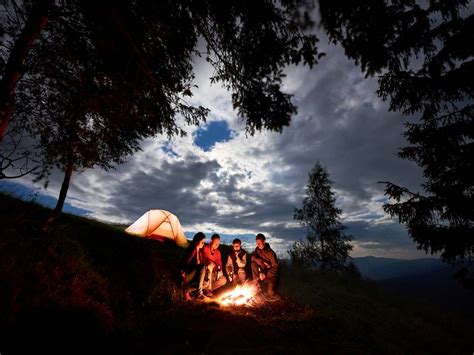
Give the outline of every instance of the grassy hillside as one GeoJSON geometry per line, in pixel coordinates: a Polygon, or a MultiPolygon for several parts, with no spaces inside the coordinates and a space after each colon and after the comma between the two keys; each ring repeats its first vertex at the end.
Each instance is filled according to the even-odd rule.
{"type": "Polygon", "coordinates": [[[415,298],[422,300],[427,300],[440,305],[444,309],[462,314],[468,317],[474,318],[474,309],[473,305],[474,295],[474,290],[470,289],[465,289],[458,281],[453,278],[453,270],[450,266],[446,265],[442,268],[421,274],[412,275],[409,277],[402,277],[394,278],[378,281],[379,285],[388,291],[415,298]]]}
{"type": "Polygon", "coordinates": [[[474,332],[473,324],[443,312],[435,307],[413,302],[385,293],[373,283],[354,279],[349,276],[300,270],[283,265],[279,289],[284,300],[256,308],[221,309],[217,304],[183,303],[177,284],[177,263],[184,251],[173,245],[128,236],[116,227],[69,215],[62,215],[46,237],[39,232],[48,210],[0,194],[0,354],[34,353],[83,354],[97,351],[124,354],[201,353],[356,353],[471,353],[474,349],[470,338],[474,332]]]}

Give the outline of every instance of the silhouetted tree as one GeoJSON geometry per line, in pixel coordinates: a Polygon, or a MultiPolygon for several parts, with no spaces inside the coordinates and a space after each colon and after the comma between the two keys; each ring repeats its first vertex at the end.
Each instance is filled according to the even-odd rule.
{"type": "Polygon", "coordinates": [[[306,227],[307,234],[305,239],[296,241],[289,251],[292,261],[296,263],[302,263],[308,265],[317,266],[323,269],[337,270],[344,268],[349,257],[348,252],[353,249],[349,242],[353,238],[344,232],[345,227],[341,224],[340,220],[341,210],[335,207],[335,200],[328,174],[318,161],[309,174],[309,179],[306,191],[306,196],[303,201],[303,205],[301,209],[295,209],[294,219],[299,221],[302,226],[306,227]]]}
{"type": "Polygon", "coordinates": [[[322,23],[332,40],[343,45],[347,56],[354,59],[369,76],[378,75],[379,85],[378,95],[384,100],[389,100],[391,110],[401,111],[406,115],[416,115],[416,122],[406,123],[405,136],[410,144],[400,150],[399,157],[415,161],[422,169],[426,181],[423,185],[424,193],[414,192],[386,181],[386,194],[396,201],[384,206],[385,211],[407,226],[410,235],[420,249],[433,253],[440,253],[444,261],[467,266],[472,265],[474,254],[474,114],[473,96],[474,90],[474,15],[469,10],[470,1],[463,0],[422,2],[373,0],[367,1],[320,0],[322,23]]]}
{"type": "MultiPolygon", "coordinates": [[[[203,37],[207,44],[207,60],[216,68],[212,81],[220,82],[233,92],[232,99],[235,107],[246,121],[248,130],[252,133],[259,129],[281,130],[290,120],[296,109],[291,100],[291,95],[281,92],[282,69],[285,65],[302,63],[313,66],[322,54],[318,54],[316,47],[317,38],[312,34],[306,32],[313,24],[308,14],[312,9],[311,2],[303,0],[268,2],[263,0],[250,2],[239,0],[223,3],[217,0],[202,2],[174,1],[136,1],[84,0],[61,2],[20,2],[25,21],[17,21],[16,30],[10,35],[8,43],[4,43],[4,57],[16,67],[21,64],[21,71],[14,72],[15,80],[9,80],[9,65],[3,66],[2,81],[8,82],[7,97],[0,96],[0,107],[9,107],[0,118],[2,136],[13,114],[11,102],[18,82],[28,70],[28,55],[36,43],[32,41],[42,32],[42,38],[47,38],[50,29],[65,18],[82,18],[85,26],[77,29],[76,37],[85,36],[94,48],[92,55],[99,59],[98,64],[111,76],[121,78],[121,83],[114,82],[118,92],[136,102],[137,110],[145,110],[150,131],[156,132],[157,121],[168,121],[174,126],[174,116],[178,112],[193,121],[201,116],[202,111],[196,112],[182,100],[183,96],[190,96],[192,85],[192,60],[194,55],[200,55],[197,49],[198,39],[203,37]],[[42,14],[40,27],[36,26],[33,35],[28,32],[30,22],[38,22],[38,11],[42,14]],[[14,58],[17,46],[23,48],[20,62],[14,58]],[[25,35],[30,39],[23,44],[25,35]]],[[[20,6],[15,2],[2,2],[6,9],[20,6]]],[[[48,62],[53,58],[37,58],[48,62]]]]}
{"type": "Polygon", "coordinates": [[[27,175],[39,169],[41,162],[41,157],[39,157],[35,148],[37,143],[29,137],[28,133],[23,130],[18,130],[12,125],[10,125],[0,147],[0,179],[16,179],[27,175]]]}
{"type": "Polygon", "coordinates": [[[217,1],[203,4],[183,2],[110,1],[57,2],[50,10],[54,15],[38,39],[33,45],[25,62],[26,71],[19,83],[21,89],[17,96],[17,107],[23,111],[15,119],[15,124],[40,138],[39,150],[45,161],[39,178],[47,177],[53,166],[65,170],[65,177],[55,212],[61,211],[72,171],[97,166],[107,169],[138,148],[139,139],[156,134],[172,135],[185,133],[175,122],[178,115],[191,125],[205,120],[208,109],[187,104],[184,97],[191,96],[193,73],[192,61],[195,55],[202,55],[197,51],[198,38],[203,37],[207,44],[206,59],[216,68],[212,82],[221,82],[233,92],[232,99],[241,116],[246,119],[248,131],[252,134],[257,130],[266,129],[279,131],[288,124],[296,109],[291,102],[291,96],[281,92],[282,67],[288,64],[303,62],[311,66],[316,63],[319,57],[316,47],[316,36],[304,33],[312,24],[306,11],[312,7],[301,1],[277,3],[239,1],[223,4],[217,1]]]}
{"type": "MultiPolygon", "coordinates": [[[[33,61],[23,81],[19,84],[17,99],[22,101],[23,112],[17,112],[16,121],[26,125],[25,130],[37,139],[36,155],[41,157],[41,168],[37,173],[37,180],[47,178],[54,167],[64,171],[64,177],[57,204],[50,216],[45,228],[57,217],[62,210],[73,171],[79,171],[97,166],[107,170],[124,161],[125,157],[138,149],[138,139],[148,132],[142,128],[140,117],[135,116],[134,107],[119,94],[109,88],[116,78],[109,77],[101,70],[96,57],[91,55],[93,48],[85,36],[77,36],[75,33],[86,30],[79,28],[85,25],[80,17],[68,18],[64,14],[50,27],[47,38],[40,41],[34,49],[33,61]],[[36,60],[35,56],[55,59],[50,61],[36,60]],[[133,122],[128,117],[134,117],[133,122]]],[[[167,130],[166,121],[157,128],[167,130]]]]}
{"type": "Polygon", "coordinates": [[[47,0],[25,1],[21,2],[14,0],[3,0],[1,3],[2,10],[1,15],[0,37],[2,37],[0,48],[0,52],[1,56],[0,65],[2,76],[0,80],[0,145],[7,128],[12,119],[14,111],[15,93],[18,82],[24,74],[26,68],[25,63],[33,43],[47,24],[49,17],[49,11],[55,1],[47,0]]]}
{"type": "MultiPolygon", "coordinates": [[[[155,133],[165,133],[170,136],[180,132],[172,117],[160,120],[154,115],[163,113],[159,102],[153,102],[153,95],[146,91],[150,89],[145,84],[141,87],[133,87],[123,77],[128,74],[114,75],[108,71],[106,63],[94,54],[95,47],[88,36],[76,34],[87,33],[84,17],[77,16],[77,11],[63,12],[48,29],[48,35],[36,44],[33,50],[28,72],[19,85],[17,99],[21,101],[22,113],[18,112],[14,124],[26,125],[25,130],[39,140],[35,152],[42,157],[42,166],[37,175],[37,180],[46,179],[46,185],[52,169],[56,168],[65,172],[57,204],[50,216],[45,228],[53,221],[62,210],[73,171],[80,171],[97,166],[107,170],[124,161],[125,157],[139,148],[139,139],[155,133]],[[141,94],[144,96],[129,100],[133,95],[130,90],[135,90],[135,95],[141,94]],[[150,119],[155,119],[154,126],[150,126],[150,119]],[[50,61],[40,60],[43,58],[55,59],[50,61]]],[[[207,110],[201,107],[196,108],[182,104],[174,110],[184,116],[186,121],[204,119],[207,110]]]]}

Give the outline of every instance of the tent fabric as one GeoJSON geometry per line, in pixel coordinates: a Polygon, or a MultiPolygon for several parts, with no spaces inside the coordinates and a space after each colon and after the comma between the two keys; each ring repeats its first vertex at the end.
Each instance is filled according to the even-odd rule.
{"type": "Polygon", "coordinates": [[[125,230],[128,233],[136,236],[160,240],[167,240],[165,239],[173,240],[177,245],[186,246],[188,242],[185,236],[178,218],[177,216],[165,210],[149,210],[125,230]]]}

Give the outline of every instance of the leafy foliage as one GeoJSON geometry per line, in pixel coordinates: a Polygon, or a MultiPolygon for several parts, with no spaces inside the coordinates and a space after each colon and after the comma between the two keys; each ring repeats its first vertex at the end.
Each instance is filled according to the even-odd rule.
{"type": "Polygon", "coordinates": [[[468,8],[472,4],[468,0],[419,2],[415,1],[334,1],[320,0],[322,22],[332,41],[341,43],[349,57],[355,60],[369,76],[379,75],[379,97],[390,102],[390,109],[400,111],[407,115],[416,115],[417,119],[406,124],[405,136],[409,145],[400,150],[399,156],[414,161],[422,168],[426,181],[423,185],[424,193],[416,193],[392,183],[386,182],[386,192],[395,202],[384,206],[385,211],[399,218],[400,222],[406,224],[410,235],[420,249],[433,253],[439,252],[446,262],[472,265],[474,254],[474,114],[473,98],[474,94],[474,17],[468,8]]]}
{"type": "MultiPolygon", "coordinates": [[[[176,120],[181,117],[187,124],[198,124],[206,119],[208,109],[188,104],[186,98],[192,96],[194,74],[192,64],[195,57],[203,55],[199,50],[199,39],[203,38],[207,46],[206,58],[216,70],[210,81],[221,83],[232,92],[233,105],[247,124],[248,133],[263,129],[279,131],[288,124],[296,109],[291,100],[291,95],[281,92],[282,69],[285,65],[303,63],[313,67],[321,56],[316,47],[317,37],[307,31],[313,24],[308,14],[312,9],[312,3],[300,0],[271,3],[264,1],[250,3],[240,0],[224,4],[218,1],[196,2],[178,1],[174,2],[116,1],[101,0],[73,2],[47,2],[48,8],[40,13],[49,20],[36,41],[30,45],[16,97],[14,121],[16,130],[24,130],[39,139],[38,150],[43,158],[38,179],[47,178],[54,167],[66,171],[58,205],[59,212],[65,198],[72,171],[98,166],[108,170],[137,150],[141,139],[159,134],[171,136],[185,133],[176,120]]],[[[12,54],[15,44],[27,27],[29,16],[39,13],[33,3],[3,2],[4,9],[15,8],[8,21],[9,40],[3,47],[5,57],[12,54]]],[[[2,124],[10,120],[2,117],[2,124]]]]}
{"type": "MultiPolygon", "coordinates": [[[[302,62],[312,67],[321,56],[316,47],[317,37],[305,31],[313,25],[308,14],[312,9],[311,2],[298,0],[273,3],[262,1],[249,3],[241,0],[223,4],[217,1],[190,2],[104,1],[57,2],[49,11],[50,19],[40,39],[32,47],[41,47],[53,37],[67,44],[67,48],[59,48],[55,53],[39,51],[29,56],[25,74],[31,78],[30,68],[40,63],[57,61],[66,49],[75,52],[82,51],[82,56],[76,58],[78,67],[85,66],[96,71],[93,83],[101,85],[102,90],[91,103],[98,112],[111,111],[120,119],[127,114],[136,131],[143,135],[184,133],[175,123],[176,116],[183,117],[187,123],[196,124],[205,119],[207,109],[186,104],[185,98],[192,95],[194,77],[192,63],[194,56],[203,55],[198,49],[198,39],[203,38],[207,46],[206,57],[216,70],[211,80],[221,83],[233,92],[233,101],[251,133],[260,129],[279,130],[289,122],[296,109],[291,102],[291,96],[281,92],[282,69],[286,64],[302,62]]],[[[10,21],[10,38],[4,45],[4,57],[8,57],[9,52],[27,19],[15,18],[10,21]]],[[[27,14],[32,5],[25,1],[22,15],[27,14]]],[[[2,5],[7,9],[14,5],[6,2],[2,5]]]]}
{"type": "Polygon", "coordinates": [[[309,180],[306,192],[306,196],[303,201],[303,207],[300,209],[295,209],[294,219],[299,221],[302,226],[306,227],[307,232],[306,239],[297,241],[289,251],[292,261],[296,263],[301,263],[320,267],[322,269],[327,269],[336,270],[344,267],[349,256],[348,254],[352,247],[348,242],[353,238],[344,232],[345,227],[341,224],[340,220],[341,210],[335,207],[335,200],[327,172],[318,161],[309,174],[309,180]]]}

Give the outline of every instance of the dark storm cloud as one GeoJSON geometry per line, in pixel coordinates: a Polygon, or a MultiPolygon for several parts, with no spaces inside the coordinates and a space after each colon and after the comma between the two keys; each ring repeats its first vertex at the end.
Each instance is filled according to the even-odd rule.
{"type": "Polygon", "coordinates": [[[305,96],[300,99],[299,110],[300,114],[294,119],[291,126],[276,141],[276,150],[284,157],[286,164],[295,168],[289,169],[285,177],[279,177],[290,182],[297,181],[304,184],[301,178],[307,179],[307,175],[300,171],[309,171],[318,159],[327,169],[336,188],[344,190],[356,199],[366,200],[371,197],[369,189],[383,191],[383,186],[376,183],[380,181],[389,180],[417,190],[422,180],[419,168],[413,163],[396,157],[397,150],[406,144],[403,134],[403,123],[409,119],[399,113],[388,113],[388,105],[380,102],[375,93],[377,86],[373,79],[363,80],[360,70],[342,56],[339,49],[335,48],[331,56],[316,69],[313,76],[314,86],[305,96]]]}
{"type": "MultiPolygon", "coordinates": [[[[420,170],[412,163],[395,157],[398,149],[406,144],[403,134],[406,118],[397,113],[389,113],[387,104],[381,103],[376,96],[377,83],[372,79],[365,80],[359,69],[346,59],[341,49],[335,46],[324,49],[328,54],[313,71],[295,67],[288,79],[295,88],[295,99],[299,113],[281,134],[257,135],[235,149],[244,149],[247,155],[261,160],[261,165],[253,170],[242,169],[238,154],[231,156],[236,162],[226,164],[218,157],[210,158],[211,153],[193,153],[194,146],[188,141],[189,146],[176,146],[168,142],[157,143],[150,140],[141,144],[144,152],[131,157],[127,163],[118,167],[116,172],[108,173],[94,169],[82,175],[74,174],[69,195],[71,204],[78,199],[83,202],[81,206],[94,211],[101,216],[132,222],[149,209],[164,208],[178,215],[183,225],[192,231],[195,225],[210,223],[221,229],[217,231],[236,230],[267,233],[280,242],[281,248],[286,248],[294,241],[304,236],[304,230],[293,221],[294,208],[300,206],[310,169],[318,159],[327,169],[338,193],[338,203],[346,214],[367,215],[359,221],[347,219],[348,232],[354,235],[357,242],[366,243],[366,248],[398,248],[415,249],[404,228],[396,222],[375,224],[370,219],[382,218],[383,188],[377,181],[388,180],[418,191],[422,180],[420,170]],[[271,171],[268,181],[248,180],[258,171],[271,171]],[[378,209],[367,211],[367,204],[378,204],[378,209]]],[[[51,177],[52,185],[59,189],[63,174],[55,172],[51,177]]],[[[233,137],[226,143],[231,146],[233,137]]]]}
{"type": "Polygon", "coordinates": [[[259,229],[261,224],[268,221],[285,221],[292,217],[294,207],[289,200],[289,196],[285,191],[279,190],[270,191],[262,184],[255,184],[250,187],[244,188],[237,187],[239,181],[247,179],[247,175],[240,173],[223,172],[219,177],[215,174],[210,174],[209,179],[212,183],[211,187],[201,190],[200,193],[204,200],[211,193],[215,193],[223,199],[229,205],[243,207],[241,212],[233,212],[226,214],[210,214],[206,215],[206,221],[212,223],[219,225],[225,228],[229,228],[255,230],[259,229]]]}
{"type": "Polygon", "coordinates": [[[354,236],[354,240],[358,242],[373,242],[375,241],[379,244],[366,245],[365,248],[400,248],[405,247],[411,249],[415,248],[412,240],[407,235],[405,227],[397,223],[386,223],[373,225],[365,221],[354,221],[345,223],[348,233],[354,236]]]}
{"type": "Polygon", "coordinates": [[[219,222],[223,225],[233,228],[244,228],[252,230],[264,229],[268,230],[272,227],[266,227],[266,224],[283,226],[289,220],[291,221],[294,209],[293,204],[289,201],[288,196],[284,191],[278,191],[266,192],[262,190],[247,189],[243,189],[238,192],[246,196],[245,201],[243,213],[234,214],[230,220],[227,216],[219,216],[219,222]],[[260,226],[265,223],[265,227],[260,226]],[[254,201],[249,201],[250,199],[254,201]],[[260,202],[255,202],[255,200],[260,202]]]}
{"type": "MultiPolygon", "coordinates": [[[[380,102],[375,93],[378,84],[373,80],[364,80],[358,68],[346,60],[339,49],[335,48],[326,61],[315,70],[312,78],[306,78],[314,81],[314,86],[304,96],[299,98],[299,113],[290,126],[275,142],[275,150],[283,157],[285,164],[290,167],[279,174],[278,180],[296,188],[299,183],[301,196],[308,177],[308,173],[316,161],[320,161],[327,169],[336,189],[344,194],[346,198],[341,203],[345,213],[353,213],[363,209],[364,204],[370,203],[376,194],[382,195],[384,186],[377,181],[389,181],[400,184],[418,192],[422,181],[420,169],[412,162],[400,159],[396,155],[398,149],[406,144],[403,134],[403,123],[409,119],[398,113],[388,113],[388,105],[380,102]]],[[[349,232],[354,235],[356,241],[367,242],[366,247],[376,246],[380,248],[404,248],[414,250],[415,246],[408,236],[406,229],[395,221],[391,223],[375,224],[363,220],[345,222],[349,232]]],[[[275,228],[272,233],[292,240],[300,238],[303,232],[300,228],[291,228],[281,229],[275,228]]],[[[380,206],[386,201],[380,200],[380,206]]]]}
{"type": "MultiPolygon", "coordinates": [[[[229,201],[245,206],[246,216],[231,218],[222,215],[215,222],[230,227],[251,229],[264,224],[263,228],[276,236],[295,241],[304,234],[301,228],[288,226],[287,222],[291,222],[295,205],[294,191],[302,195],[309,171],[318,159],[328,170],[335,187],[349,197],[342,202],[346,213],[359,211],[364,203],[369,203],[376,193],[382,195],[384,186],[377,181],[391,181],[419,191],[422,180],[420,170],[415,164],[396,157],[397,150],[406,144],[403,134],[403,123],[409,119],[397,113],[388,113],[388,105],[380,102],[375,93],[378,84],[373,80],[365,80],[359,69],[346,59],[339,48],[332,47],[329,58],[304,79],[315,83],[308,92],[298,97],[299,113],[290,126],[273,139],[273,152],[281,157],[285,168],[274,173],[272,181],[289,187],[287,191],[276,190],[271,193],[255,186],[248,189],[236,189],[234,182],[221,187],[218,192],[227,196],[229,201]],[[233,198],[238,193],[239,198],[233,198]]],[[[366,242],[375,241],[387,248],[404,247],[415,248],[404,227],[395,222],[375,225],[365,221],[347,223],[350,232],[356,236],[356,240],[366,242]]],[[[265,157],[269,152],[255,148],[252,155],[265,157]]],[[[383,212],[372,213],[373,217],[383,217],[383,212]]],[[[380,206],[387,201],[379,200],[380,206]]]]}
{"type": "MultiPolygon", "coordinates": [[[[381,104],[375,95],[376,85],[375,81],[365,80],[359,70],[343,56],[339,49],[332,48],[329,58],[304,79],[313,83],[305,93],[296,92],[299,108],[299,113],[281,135],[273,136],[269,146],[262,145],[249,149],[250,154],[263,160],[261,169],[273,169],[272,180],[243,187],[238,184],[248,178],[246,172],[231,167],[216,173],[220,167],[216,161],[192,162],[193,155],[186,157],[184,161],[166,162],[154,171],[133,173],[124,181],[115,187],[105,213],[131,219],[137,217],[149,208],[166,208],[177,214],[185,225],[191,226],[205,222],[211,223],[224,229],[236,229],[267,233],[287,241],[286,247],[304,235],[304,230],[296,225],[293,220],[294,207],[299,207],[309,171],[318,159],[327,168],[335,188],[344,193],[346,198],[341,202],[345,213],[360,211],[365,203],[369,203],[375,192],[381,194],[384,188],[376,181],[389,180],[416,189],[421,182],[419,170],[412,163],[396,158],[396,151],[405,144],[403,136],[403,123],[406,119],[399,114],[389,113],[386,104],[381,104]],[[209,197],[212,192],[222,198],[222,206],[215,206],[209,197]],[[240,206],[242,211],[223,213],[226,206],[240,206]],[[269,159],[272,155],[280,157],[281,170],[269,159]],[[210,187],[197,189],[201,181],[206,179],[212,183],[210,187]]],[[[356,241],[377,243],[372,245],[389,249],[400,247],[415,249],[403,226],[393,223],[375,225],[366,221],[354,222],[346,222],[356,241]]]]}
{"type": "Polygon", "coordinates": [[[201,181],[216,173],[220,165],[215,161],[195,161],[189,156],[189,160],[179,161],[172,163],[166,161],[161,165],[148,172],[138,170],[130,174],[128,178],[120,184],[116,184],[110,194],[111,198],[107,201],[110,206],[104,212],[108,214],[132,220],[137,218],[149,209],[166,209],[178,215],[184,221],[194,222],[202,220],[203,216],[215,214],[217,209],[206,202],[205,196],[198,194],[196,190],[201,181]]]}

